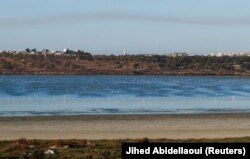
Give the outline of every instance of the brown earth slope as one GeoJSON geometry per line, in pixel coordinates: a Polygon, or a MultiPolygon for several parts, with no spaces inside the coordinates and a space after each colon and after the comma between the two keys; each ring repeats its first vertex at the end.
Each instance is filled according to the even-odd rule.
{"type": "Polygon", "coordinates": [[[91,54],[85,55],[48,55],[38,54],[32,55],[24,54],[16,54],[0,53],[0,74],[50,74],[67,75],[72,74],[111,75],[250,75],[250,57],[245,56],[239,57],[227,57],[229,56],[221,57],[199,56],[182,56],[172,57],[160,55],[147,56],[145,55],[135,55],[117,56],[111,55],[107,56],[103,55],[98,55],[92,56],[91,54]]]}

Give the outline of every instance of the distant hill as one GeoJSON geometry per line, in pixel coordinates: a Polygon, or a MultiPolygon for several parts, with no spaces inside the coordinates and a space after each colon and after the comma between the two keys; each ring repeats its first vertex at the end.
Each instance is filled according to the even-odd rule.
{"type": "Polygon", "coordinates": [[[79,75],[83,74],[100,75],[216,75],[220,76],[227,75],[250,75],[250,56],[223,56],[219,57],[213,56],[189,56],[185,55],[177,56],[155,55],[122,55],[118,56],[112,55],[96,55],[94,56],[89,53],[73,54],[63,54],[59,55],[51,54],[29,54],[21,53],[17,54],[7,53],[0,53],[0,74],[8,74],[12,75],[17,74],[43,74],[64,75],[75,74],[79,75]]]}

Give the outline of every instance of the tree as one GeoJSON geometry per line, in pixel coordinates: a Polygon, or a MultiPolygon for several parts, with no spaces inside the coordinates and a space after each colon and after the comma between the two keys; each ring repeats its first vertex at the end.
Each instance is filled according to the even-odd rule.
{"type": "Polygon", "coordinates": [[[25,52],[29,52],[27,53],[31,52],[29,48],[27,48],[26,47],[25,52]]]}
{"type": "Polygon", "coordinates": [[[32,49],[29,51],[36,53],[37,51],[37,49],[35,48],[33,49],[32,49]]]}

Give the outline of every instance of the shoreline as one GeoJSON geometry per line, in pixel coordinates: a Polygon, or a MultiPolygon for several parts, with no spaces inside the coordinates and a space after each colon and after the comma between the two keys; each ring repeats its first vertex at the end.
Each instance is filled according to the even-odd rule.
{"type": "Polygon", "coordinates": [[[62,116],[16,117],[0,117],[0,140],[12,140],[20,138],[33,139],[79,139],[100,140],[105,139],[109,140],[118,139],[134,139],[146,137],[152,139],[158,139],[162,138],[173,139],[196,139],[205,138],[209,139],[220,138],[234,138],[250,136],[250,113],[216,113],[212,114],[165,114],[129,115],[92,115],[70,116],[62,116]]]}
{"type": "MultiPolygon", "coordinates": [[[[189,117],[193,117],[212,116],[223,117],[224,115],[230,117],[239,117],[250,116],[250,112],[216,112],[208,113],[210,112],[207,112],[203,113],[171,113],[165,113],[167,114],[162,113],[156,114],[158,113],[153,114],[155,113],[135,114],[137,113],[133,114],[89,114],[71,115],[54,115],[42,116],[44,115],[38,116],[40,115],[32,116],[0,116],[0,120],[6,118],[6,119],[13,118],[21,119],[30,118],[72,118],[94,118],[98,117],[105,118],[121,118],[123,119],[125,117],[129,118],[133,117],[132,118],[144,117],[146,118],[150,116],[151,117],[174,117],[185,117],[183,116],[189,117]]],[[[144,118],[139,118],[142,119],[144,118]]]]}
{"type": "Polygon", "coordinates": [[[187,77],[189,76],[194,77],[250,77],[250,73],[238,73],[240,74],[234,73],[216,74],[217,73],[206,74],[200,73],[202,74],[190,73],[162,73],[158,74],[150,73],[151,74],[144,73],[136,74],[138,73],[125,74],[127,73],[122,74],[116,73],[103,73],[98,74],[92,73],[58,73],[52,72],[42,73],[38,72],[40,73],[6,73],[4,74],[0,73],[0,76],[167,76],[165,77],[170,76],[182,77],[180,76],[187,77]]]}

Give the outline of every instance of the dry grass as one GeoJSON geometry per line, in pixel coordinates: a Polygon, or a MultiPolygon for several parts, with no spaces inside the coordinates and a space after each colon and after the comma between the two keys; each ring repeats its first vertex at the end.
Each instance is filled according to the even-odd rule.
{"type": "Polygon", "coordinates": [[[161,142],[168,143],[166,142],[187,143],[212,142],[222,143],[224,142],[228,143],[245,142],[250,143],[250,137],[246,137],[242,138],[236,138],[214,139],[197,139],[181,140],[159,139],[152,140],[147,138],[138,139],[130,140],[131,139],[123,140],[90,140],[92,141],[84,140],[27,140],[23,138],[21,139],[9,141],[0,141],[0,157],[5,157],[14,156],[18,157],[25,156],[31,157],[32,155],[36,155],[49,149],[51,149],[56,153],[53,155],[44,155],[44,158],[77,158],[75,159],[90,158],[94,159],[101,158],[105,159],[120,158],[121,156],[121,144],[124,142],[137,142],[141,143],[156,142],[161,142]]]}

